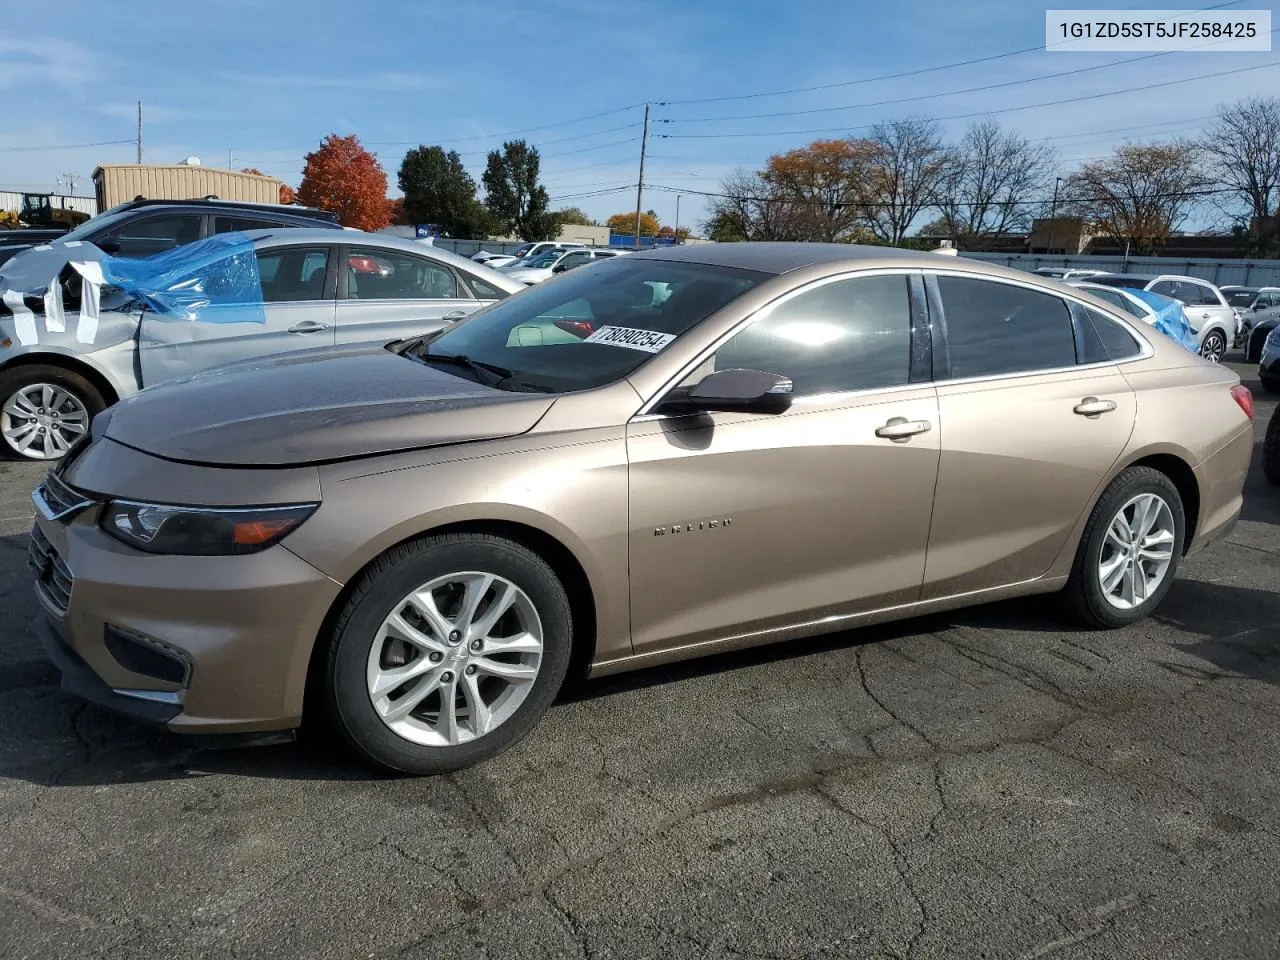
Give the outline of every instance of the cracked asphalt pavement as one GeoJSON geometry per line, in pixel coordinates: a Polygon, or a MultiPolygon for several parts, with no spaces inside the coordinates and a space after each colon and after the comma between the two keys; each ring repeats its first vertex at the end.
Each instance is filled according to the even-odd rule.
{"type": "MultiPolygon", "coordinates": [[[[0,463],[0,938],[4,958],[378,957],[1127,958],[1277,957],[1280,953],[1280,597],[1280,490],[1267,486],[1255,461],[1242,521],[1230,540],[1189,561],[1156,618],[1117,632],[1077,632],[1047,598],[1000,604],[585,683],[568,693],[530,737],[495,761],[445,779],[379,777],[324,743],[216,751],[198,748],[65,697],[27,626],[36,609],[24,567],[31,489],[44,471],[30,464],[0,463]]],[[[1237,368],[1257,395],[1259,427],[1275,408],[1243,365],[1237,368]]]]}

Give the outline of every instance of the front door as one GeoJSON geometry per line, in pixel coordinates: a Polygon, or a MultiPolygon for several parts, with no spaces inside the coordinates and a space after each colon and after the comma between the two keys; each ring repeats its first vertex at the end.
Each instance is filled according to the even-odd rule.
{"type": "Polygon", "coordinates": [[[436,261],[395,249],[351,246],[346,250],[345,267],[340,281],[337,311],[337,342],[344,343],[385,342],[432,332],[479,309],[482,304],[473,297],[450,268],[436,261]]]}
{"type": "Polygon", "coordinates": [[[900,273],[846,277],[817,284],[767,308],[692,371],[682,385],[689,385],[716,369],[753,368],[792,378],[796,398],[790,410],[776,415],[716,413],[693,416],[643,416],[629,424],[631,613],[634,651],[638,653],[764,631],[914,601],[920,592],[939,448],[935,391],[929,382],[911,383],[912,330],[908,275],[900,273]]]}
{"type": "MultiPolygon", "coordinates": [[[[1065,546],[1070,532],[1127,444],[1137,415],[1134,391],[1105,354],[1092,355],[1077,347],[1075,324],[1063,298],[1013,283],[944,274],[937,277],[945,339],[935,354],[942,447],[922,599],[933,599],[1032,580],[1044,574],[1065,546]]],[[[1135,353],[1139,345],[1116,324],[1116,337],[1105,331],[1113,351],[1121,350],[1125,337],[1135,353]]]]}
{"type": "Polygon", "coordinates": [[[334,343],[334,284],[329,244],[273,247],[256,251],[264,301],[261,312],[234,305],[203,308],[193,321],[144,314],[139,333],[139,360],[143,387],[229,363],[334,343]]]}

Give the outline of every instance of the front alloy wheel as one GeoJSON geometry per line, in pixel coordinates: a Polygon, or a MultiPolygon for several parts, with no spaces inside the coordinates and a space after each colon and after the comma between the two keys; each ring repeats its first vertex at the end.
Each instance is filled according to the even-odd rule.
{"type": "Polygon", "coordinates": [[[393,548],[372,563],[358,580],[329,637],[323,684],[330,719],[349,744],[368,761],[395,771],[422,774],[453,771],[494,757],[529,732],[552,703],[569,668],[573,623],[566,591],[547,561],[522,544],[489,534],[469,532],[425,536],[393,548]]]}
{"type": "Polygon", "coordinates": [[[454,746],[486,735],[508,721],[527,697],[537,677],[543,651],[542,628],[536,609],[524,591],[508,580],[488,573],[466,572],[437,578],[409,593],[385,618],[370,649],[367,678],[370,701],[385,725],[403,739],[431,746],[454,746]]]}
{"type": "Polygon", "coordinates": [[[52,460],[61,458],[68,450],[89,428],[90,415],[84,402],[69,389],[47,382],[38,382],[20,388],[5,399],[0,409],[0,432],[7,447],[16,455],[35,460],[52,460]]]}

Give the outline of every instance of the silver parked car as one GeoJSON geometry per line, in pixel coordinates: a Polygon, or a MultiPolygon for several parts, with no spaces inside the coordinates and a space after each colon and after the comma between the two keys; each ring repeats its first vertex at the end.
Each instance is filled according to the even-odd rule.
{"type": "MultiPolygon", "coordinates": [[[[54,322],[42,312],[44,291],[23,296],[13,277],[0,277],[6,289],[0,313],[0,453],[37,460],[56,460],[87,430],[93,416],[119,399],[154,384],[237,361],[314,347],[393,340],[434,331],[526,286],[450,252],[405,239],[359,232],[296,228],[246,231],[243,236],[251,240],[261,282],[262,303],[256,306],[259,322],[229,322],[225,305],[216,319],[178,322],[132,308],[130,297],[111,299],[109,287],[102,290],[101,312],[95,324],[80,323],[80,277],[68,268],[59,275],[67,314],[54,322]]],[[[38,276],[38,268],[28,268],[27,277],[38,276]]]]}

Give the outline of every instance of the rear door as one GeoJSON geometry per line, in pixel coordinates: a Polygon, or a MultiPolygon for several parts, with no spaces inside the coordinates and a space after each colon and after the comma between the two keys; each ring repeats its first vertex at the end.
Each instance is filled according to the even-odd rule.
{"type": "Polygon", "coordinates": [[[937,340],[934,356],[942,444],[922,600],[984,590],[1033,579],[1046,572],[1066,543],[1070,531],[1128,442],[1137,412],[1135,395],[1112,361],[1077,335],[1075,318],[1065,298],[1013,281],[939,271],[927,278],[937,340]]]}
{"type": "Polygon", "coordinates": [[[384,342],[434,331],[477,310],[482,305],[450,267],[439,261],[402,250],[367,246],[347,246],[343,253],[343,268],[339,277],[337,312],[337,343],[384,342]]]}
{"type": "Polygon", "coordinates": [[[195,320],[160,319],[144,313],[139,336],[139,358],[143,387],[225,364],[289,351],[331,345],[335,342],[336,249],[330,244],[275,245],[256,251],[263,292],[262,312],[239,306],[205,308],[195,320]]]}

